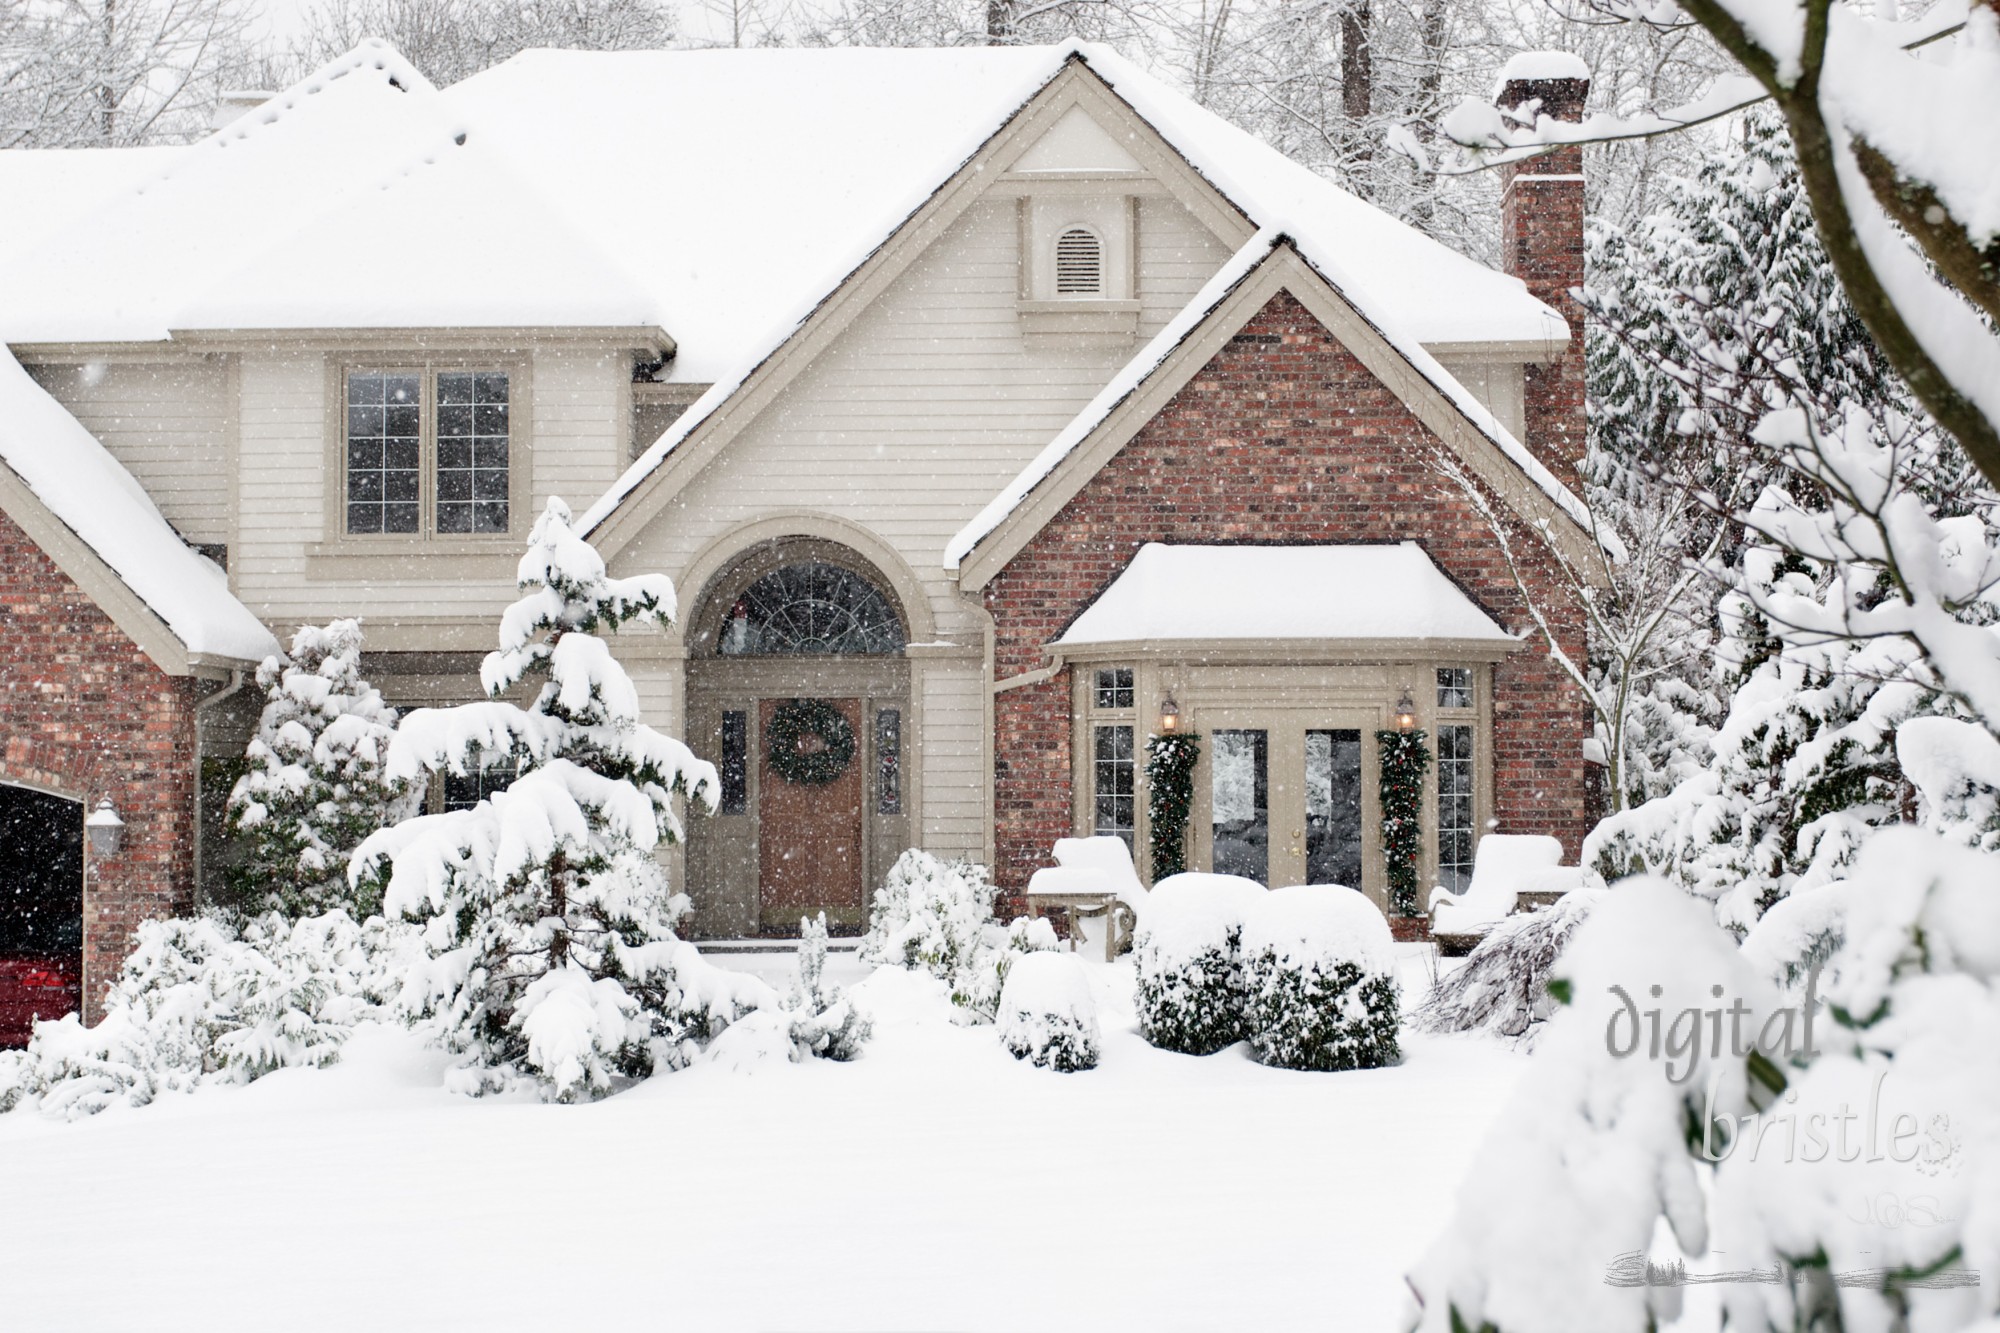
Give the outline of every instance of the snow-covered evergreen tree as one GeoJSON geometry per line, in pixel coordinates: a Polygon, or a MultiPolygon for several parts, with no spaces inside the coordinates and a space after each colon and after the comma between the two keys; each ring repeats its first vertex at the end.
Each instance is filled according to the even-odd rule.
{"type": "Polygon", "coordinates": [[[802,918],[795,980],[782,1005],[790,1020],[795,1053],[845,1062],[857,1058],[872,1032],[872,1021],[854,1007],[841,988],[826,981],[824,972],[829,950],[829,937],[824,911],[813,918],[802,918]]]}
{"type": "Polygon", "coordinates": [[[638,1076],[683,1064],[698,1044],[753,1004],[742,978],[718,972],[673,933],[688,900],[671,891],[654,851],[682,837],[677,799],[711,809],[720,785],[712,766],[641,721],[637,690],[601,635],[636,620],[669,625],[675,612],[674,588],[663,574],[611,579],[599,554],[573,530],[568,507],[553,497],[533,528],[517,577],[523,596],[502,616],[499,647],[481,668],[489,701],[407,713],[390,748],[389,771],[408,780],[429,772],[469,773],[500,760],[518,765],[519,777],[472,808],[419,817],[368,839],[353,860],[356,880],[381,879],[388,912],[421,921],[433,963],[404,989],[406,1002],[479,1069],[469,1086],[492,1088],[526,1075],[560,1101],[601,1096],[617,1075],[638,1076]],[[521,686],[529,692],[522,705],[503,698],[521,686]]]}
{"type": "Polygon", "coordinates": [[[323,627],[301,627],[287,653],[266,658],[256,674],[267,700],[246,756],[249,768],[232,789],[226,811],[237,854],[225,873],[233,906],[248,913],[276,909],[296,918],[341,906],[361,921],[379,910],[379,896],[351,885],[347,873],[350,855],[370,833],[414,815],[424,793],[421,784],[387,777],[385,766],[397,714],[359,673],[363,635],[358,621],[343,618],[323,627]]]}
{"type": "Polygon", "coordinates": [[[1791,412],[1821,440],[1856,429],[1881,443],[1880,463],[1912,503],[1941,518],[1984,509],[1973,472],[1923,416],[1874,348],[1822,252],[1781,121],[1767,110],[1746,115],[1735,151],[1708,164],[1667,209],[1624,234],[1602,226],[1593,233],[1592,448],[1584,470],[1592,508],[1630,536],[1654,521],[1679,522],[1698,542],[1682,558],[1706,560],[1707,616],[1686,611],[1641,669],[1635,718],[1619,771],[1631,809],[1615,815],[1595,832],[1586,854],[1611,879],[1646,869],[1719,901],[1723,920],[1740,931],[1793,886],[1823,883],[1842,872],[1868,829],[1904,817],[1913,795],[1897,763],[1895,733],[1906,719],[1951,708],[1918,645],[1904,637],[1790,632],[1771,608],[1880,597],[1895,585],[1894,570],[1876,570],[1861,590],[1837,540],[1778,541],[1763,518],[1836,500],[1811,451],[1774,447],[1758,434],[1773,411],[1791,412]],[[1697,499],[1703,512],[1693,521],[1672,517],[1697,499]]]}

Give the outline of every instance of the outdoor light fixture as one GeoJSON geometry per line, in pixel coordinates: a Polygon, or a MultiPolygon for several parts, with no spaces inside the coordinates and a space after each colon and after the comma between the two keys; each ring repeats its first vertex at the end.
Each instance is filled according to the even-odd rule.
{"type": "Polygon", "coordinates": [[[1405,686],[1396,706],[1395,724],[1398,731],[1406,734],[1414,731],[1417,725],[1416,706],[1411,691],[1405,686]]]}
{"type": "Polygon", "coordinates": [[[85,826],[91,850],[94,855],[103,857],[115,854],[121,845],[124,822],[116,812],[108,796],[101,799],[96,808],[85,820],[85,826]]]}
{"type": "Polygon", "coordinates": [[[1162,701],[1160,706],[1159,725],[1162,734],[1175,734],[1178,730],[1181,718],[1181,709],[1170,693],[1162,701]]]}

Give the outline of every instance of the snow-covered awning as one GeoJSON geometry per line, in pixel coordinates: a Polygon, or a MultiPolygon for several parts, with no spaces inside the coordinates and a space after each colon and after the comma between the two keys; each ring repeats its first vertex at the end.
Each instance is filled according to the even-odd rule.
{"type": "Polygon", "coordinates": [[[1103,646],[1292,641],[1378,642],[1449,641],[1459,646],[1490,645],[1496,656],[1519,642],[1468,598],[1414,542],[1391,545],[1231,546],[1145,544],[1119,576],[1051,646],[1055,652],[1103,646]]]}

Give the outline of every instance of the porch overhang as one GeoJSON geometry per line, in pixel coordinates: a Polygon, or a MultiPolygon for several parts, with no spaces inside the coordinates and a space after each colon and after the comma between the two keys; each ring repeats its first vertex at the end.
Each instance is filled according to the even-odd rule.
{"type": "Polygon", "coordinates": [[[1445,656],[1497,661],[1522,645],[1441,571],[1417,544],[1406,542],[1392,545],[1230,546],[1146,544],[1122,572],[1047,648],[1053,657],[1079,661],[1132,657],[1221,661],[1394,661],[1445,656]]]}

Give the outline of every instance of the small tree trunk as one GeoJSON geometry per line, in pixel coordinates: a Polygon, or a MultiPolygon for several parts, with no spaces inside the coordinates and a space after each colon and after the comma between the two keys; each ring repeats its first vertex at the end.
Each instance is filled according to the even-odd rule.
{"type": "Polygon", "coordinates": [[[104,0],[100,30],[100,65],[97,92],[100,120],[100,138],[106,146],[111,145],[114,136],[117,99],[112,83],[115,54],[116,0],[104,0]]]}
{"type": "Polygon", "coordinates": [[[988,0],[986,11],[986,45],[1011,45],[1013,38],[1013,0],[988,0]]]}
{"type": "Polygon", "coordinates": [[[1372,111],[1373,63],[1370,31],[1372,22],[1371,0],[1355,0],[1341,15],[1341,42],[1342,108],[1347,130],[1347,164],[1356,184],[1367,194],[1373,194],[1362,182],[1367,164],[1373,159],[1373,144],[1368,140],[1367,125],[1372,111]]]}

